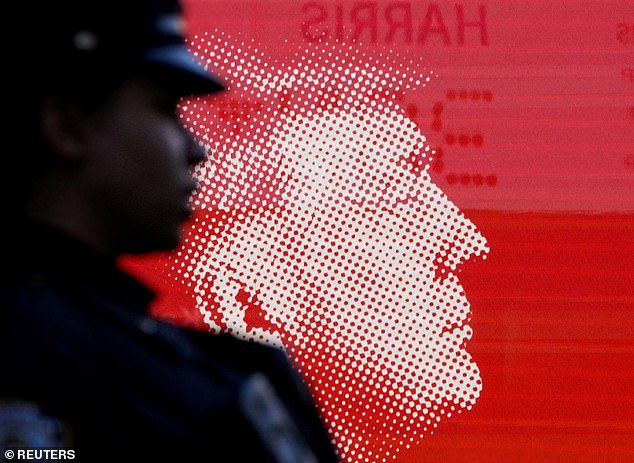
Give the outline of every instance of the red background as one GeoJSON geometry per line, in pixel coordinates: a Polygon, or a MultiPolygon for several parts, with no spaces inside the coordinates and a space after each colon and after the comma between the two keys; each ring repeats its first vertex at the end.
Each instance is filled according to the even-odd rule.
{"type": "Polygon", "coordinates": [[[258,43],[270,56],[282,61],[289,50],[312,46],[306,34],[306,20],[313,20],[311,32],[336,33],[338,26],[353,30],[364,15],[376,12],[374,24],[361,29],[355,41],[344,33],[342,38],[368,51],[388,47],[422,58],[436,75],[428,87],[416,95],[406,95],[403,105],[443,156],[431,167],[434,180],[478,227],[492,248],[488,259],[467,266],[460,277],[472,306],[474,335],[468,346],[481,370],[484,391],[473,409],[444,421],[420,446],[400,453],[396,463],[447,461],[494,462],[523,461],[634,462],[634,59],[634,11],[631,1],[520,1],[516,0],[431,2],[349,1],[237,1],[187,0],[186,11],[191,35],[216,29],[258,43]],[[406,27],[389,37],[386,10],[410,14],[413,36],[409,42],[406,27]],[[465,27],[462,42],[456,7],[461,7],[466,19],[479,25],[465,27]]]}

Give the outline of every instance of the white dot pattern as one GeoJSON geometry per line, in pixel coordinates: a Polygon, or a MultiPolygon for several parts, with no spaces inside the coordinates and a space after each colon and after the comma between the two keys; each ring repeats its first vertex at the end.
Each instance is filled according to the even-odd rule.
{"type": "Polygon", "coordinates": [[[250,43],[241,42],[217,32],[192,38],[192,51],[230,83],[226,96],[188,99],[180,107],[183,122],[207,148],[209,160],[195,171],[201,187],[193,199],[197,217],[176,257],[170,261],[172,276],[188,286],[209,329],[284,348],[309,384],[344,462],[388,462],[400,451],[432,433],[441,420],[471,407],[482,392],[479,370],[464,346],[471,336],[469,304],[458,278],[461,264],[474,257],[485,258],[489,247],[477,229],[431,180],[427,171],[433,152],[423,134],[399,106],[399,94],[423,87],[432,78],[429,72],[421,74],[414,62],[405,67],[392,63],[387,55],[375,61],[355,49],[321,45],[298,51],[293,59],[282,64],[270,61],[250,43]]]}

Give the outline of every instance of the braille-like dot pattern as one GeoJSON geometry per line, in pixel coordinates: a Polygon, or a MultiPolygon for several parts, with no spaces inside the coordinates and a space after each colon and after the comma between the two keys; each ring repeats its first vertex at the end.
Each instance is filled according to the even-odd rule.
{"type": "Polygon", "coordinates": [[[400,106],[401,96],[408,91],[422,91],[433,75],[416,64],[399,65],[387,55],[374,59],[353,48],[321,45],[298,51],[292,59],[281,63],[268,58],[251,43],[241,42],[217,32],[192,38],[191,49],[229,84],[225,95],[185,100],[179,110],[184,123],[207,148],[209,159],[195,171],[201,187],[193,199],[197,216],[171,266],[171,275],[188,287],[209,329],[284,348],[309,384],[344,462],[386,462],[433,431],[441,420],[470,408],[481,394],[480,373],[464,345],[471,336],[470,307],[458,278],[460,266],[470,258],[487,256],[487,240],[430,179],[427,170],[434,154],[425,137],[400,106]]]}

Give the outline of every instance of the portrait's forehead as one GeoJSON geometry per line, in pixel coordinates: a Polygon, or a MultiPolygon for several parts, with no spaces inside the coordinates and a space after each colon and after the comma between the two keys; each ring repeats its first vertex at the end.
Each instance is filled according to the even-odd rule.
{"type": "Polygon", "coordinates": [[[330,157],[334,160],[344,161],[354,154],[356,158],[373,156],[378,159],[402,156],[404,152],[424,147],[426,138],[411,120],[405,116],[399,106],[393,103],[388,103],[378,108],[363,104],[348,108],[339,108],[313,112],[309,114],[286,119],[275,132],[277,137],[288,139],[293,138],[302,143],[315,145],[322,149],[332,145],[333,151],[330,157]]]}
{"type": "MultiPolygon", "coordinates": [[[[232,151],[233,158],[224,163],[226,172],[236,171],[230,166],[239,166],[246,172],[261,172],[253,181],[262,183],[238,194],[248,194],[262,187],[264,182],[268,181],[268,197],[274,202],[311,203],[313,207],[332,205],[333,201],[365,205],[369,207],[381,204],[391,204],[431,190],[430,180],[426,172],[432,152],[423,135],[413,123],[394,107],[377,111],[362,107],[345,110],[320,111],[309,116],[285,118],[260,147],[257,153],[243,150],[232,151]],[[411,159],[417,157],[419,170],[412,169],[411,159]]],[[[238,174],[243,186],[245,174],[238,174]]]]}

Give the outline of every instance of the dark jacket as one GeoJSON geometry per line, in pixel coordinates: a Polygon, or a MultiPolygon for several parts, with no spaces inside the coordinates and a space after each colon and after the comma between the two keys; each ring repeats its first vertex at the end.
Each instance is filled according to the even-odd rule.
{"type": "Polygon", "coordinates": [[[284,352],[265,345],[240,340],[230,335],[216,335],[185,329],[148,317],[145,309],[155,294],[116,266],[115,259],[97,253],[52,230],[30,224],[3,224],[4,253],[0,283],[0,350],[1,357],[0,402],[0,441],[7,445],[59,447],[75,451],[76,461],[87,462],[142,458],[144,462],[171,461],[311,463],[339,461],[306,385],[295,371],[284,352]]]}

